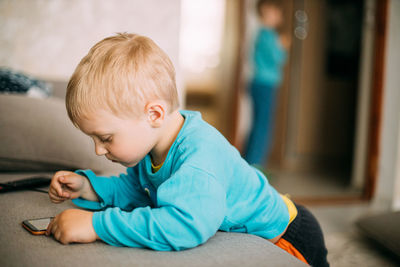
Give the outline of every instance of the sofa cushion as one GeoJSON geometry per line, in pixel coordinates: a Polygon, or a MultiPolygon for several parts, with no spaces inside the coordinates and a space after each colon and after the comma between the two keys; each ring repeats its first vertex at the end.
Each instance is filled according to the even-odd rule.
{"type": "Polygon", "coordinates": [[[98,157],[94,152],[94,146],[90,138],[85,135],[73,126],[68,117],[63,100],[54,98],[39,99],[31,98],[21,95],[16,95],[0,94],[0,171],[54,171],[62,169],[68,169],[72,170],[76,169],[89,168],[99,172],[118,171],[123,170],[123,167],[109,161],[103,157],[98,157]]]}
{"type": "MultiPolygon", "coordinates": [[[[172,267],[186,267],[191,266],[204,267],[227,266],[231,267],[254,266],[305,267],[306,265],[275,245],[258,236],[247,234],[219,232],[202,245],[195,248],[182,251],[163,252],[146,249],[110,246],[100,241],[88,244],[72,244],[65,246],[58,242],[52,237],[32,235],[21,226],[22,221],[28,219],[50,217],[54,216],[66,209],[75,208],[71,201],[66,201],[60,204],[54,204],[49,201],[48,195],[32,191],[19,191],[0,194],[0,208],[3,212],[0,218],[0,240],[2,244],[0,251],[0,266],[56,266],[61,267],[66,266],[109,266],[172,267]]],[[[28,173],[22,174],[14,174],[0,173],[0,181],[8,181],[22,178],[32,175],[28,173]]]]}
{"type": "Polygon", "coordinates": [[[400,256],[400,210],[395,212],[390,212],[362,217],[357,220],[356,224],[361,231],[366,235],[397,255],[399,258],[400,256]]]}

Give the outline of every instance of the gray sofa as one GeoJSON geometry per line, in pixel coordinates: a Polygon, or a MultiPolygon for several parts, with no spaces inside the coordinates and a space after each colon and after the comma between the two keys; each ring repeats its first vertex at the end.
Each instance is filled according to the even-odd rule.
{"type": "MultiPolygon", "coordinates": [[[[89,244],[74,244],[65,246],[56,241],[52,237],[32,235],[21,227],[21,222],[26,219],[39,218],[53,216],[66,209],[74,207],[71,202],[56,205],[50,202],[47,194],[35,191],[19,191],[0,194],[0,242],[0,266],[140,266],[305,266],[302,262],[265,240],[254,235],[219,232],[204,244],[196,248],[178,252],[159,252],[146,249],[112,247],[100,241],[89,244]]],[[[91,140],[74,128],[67,118],[63,100],[59,98],[35,99],[20,95],[0,95],[0,183],[39,174],[50,176],[58,169],[69,169],[90,168],[101,174],[119,173],[125,169],[95,155],[91,140]]]]}

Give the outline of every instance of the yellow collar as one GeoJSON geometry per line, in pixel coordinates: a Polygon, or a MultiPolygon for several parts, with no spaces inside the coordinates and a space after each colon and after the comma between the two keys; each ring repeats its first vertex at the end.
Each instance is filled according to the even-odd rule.
{"type": "Polygon", "coordinates": [[[152,170],[154,173],[158,171],[162,167],[163,163],[163,162],[160,164],[156,166],[154,165],[152,160],[151,159],[151,164],[152,170]]]}

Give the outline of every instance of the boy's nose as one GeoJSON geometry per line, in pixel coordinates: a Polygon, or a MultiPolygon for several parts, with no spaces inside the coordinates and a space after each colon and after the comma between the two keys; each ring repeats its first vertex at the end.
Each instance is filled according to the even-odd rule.
{"type": "Polygon", "coordinates": [[[97,144],[95,146],[95,151],[96,155],[101,156],[107,154],[107,150],[102,146],[97,144]]]}

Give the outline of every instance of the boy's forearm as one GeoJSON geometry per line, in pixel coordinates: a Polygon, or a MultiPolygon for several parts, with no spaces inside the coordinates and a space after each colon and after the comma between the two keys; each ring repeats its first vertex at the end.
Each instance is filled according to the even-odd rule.
{"type": "Polygon", "coordinates": [[[85,180],[84,185],[82,191],[81,198],[91,201],[95,201],[97,202],[99,201],[98,197],[91,184],[88,178],[85,177],[85,180]]]}

